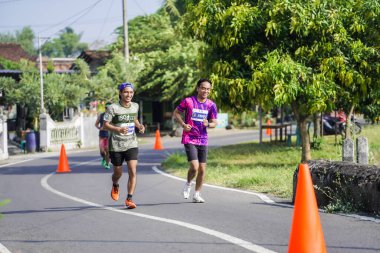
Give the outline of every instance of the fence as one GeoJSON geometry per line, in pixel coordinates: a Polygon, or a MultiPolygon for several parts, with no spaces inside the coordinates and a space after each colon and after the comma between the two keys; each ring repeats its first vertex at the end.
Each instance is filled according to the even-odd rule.
{"type": "Polygon", "coordinates": [[[71,120],[63,122],[54,122],[48,114],[40,114],[40,148],[42,151],[59,150],[62,144],[64,144],[66,149],[74,149],[84,147],[94,147],[98,145],[98,129],[95,128],[95,124],[97,117],[96,115],[84,116],[82,113],[78,116],[74,116],[71,120]]]}
{"type": "Polygon", "coordinates": [[[5,159],[7,159],[9,155],[8,152],[8,146],[7,121],[6,116],[1,113],[0,114],[0,160],[5,159]]]}

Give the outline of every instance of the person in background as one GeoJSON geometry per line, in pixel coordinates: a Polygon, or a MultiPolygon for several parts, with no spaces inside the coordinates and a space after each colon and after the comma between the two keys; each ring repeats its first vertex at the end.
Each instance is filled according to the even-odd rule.
{"type": "Polygon", "coordinates": [[[136,185],[136,176],[138,157],[138,142],[135,130],[135,127],[140,133],[144,133],[145,129],[144,125],[139,123],[138,118],[139,104],[132,102],[132,100],[134,93],[134,85],[130,83],[123,83],[118,86],[119,92],[119,102],[111,104],[108,108],[104,116],[105,128],[110,131],[109,142],[109,147],[111,162],[113,165],[114,171],[112,177],[112,183],[111,198],[116,201],[119,199],[119,179],[121,178],[123,170],[122,163],[126,161],[128,169],[128,180],[127,189],[128,193],[125,202],[126,208],[131,209],[136,208],[136,204],[132,200],[136,185]]]}
{"type": "MultiPolygon", "coordinates": [[[[102,157],[101,165],[106,169],[110,169],[109,160],[110,162],[108,147],[108,131],[103,128],[104,124],[104,116],[105,112],[104,112],[100,114],[99,115],[96,121],[95,126],[99,131],[99,148],[100,154],[102,157]]],[[[111,105],[111,102],[108,102],[104,105],[106,106],[106,110],[109,105],[111,105]]]]}
{"type": "Polygon", "coordinates": [[[215,128],[217,125],[217,106],[212,100],[208,99],[212,86],[211,80],[206,79],[200,79],[197,83],[196,92],[197,94],[193,96],[185,98],[176,108],[173,113],[174,116],[179,125],[183,127],[182,139],[181,143],[184,144],[189,164],[189,168],[187,176],[187,181],[183,189],[183,197],[188,200],[191,190],[191,181],[196,177],[195,191],[193,197],[193,202],[198,203],[203,203],[206,201],[201,197],[200,193],[204,180],[205,176],[208,148],[208,139],[207,128],[215,128]],[[181,113],[185,114],[183,119],[181,113]]]}
{"type": "Polygon", "coordinates": [[[338,121],[341,123],[345,123],[347,119],[347,117],[343,109],[344,108],[339,108],[337,116],[338,117],[338,121]]]}

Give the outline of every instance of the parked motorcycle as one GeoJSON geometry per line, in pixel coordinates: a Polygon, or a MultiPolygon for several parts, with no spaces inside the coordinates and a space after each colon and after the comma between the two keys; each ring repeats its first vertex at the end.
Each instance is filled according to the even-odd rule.
{"type": "MultiPolygon", "coordinates": [[[[342,116],[334,117],[333,117],[329,115],[326,115],[322,117],[323,129],[323,134],[326,135],[330,135],[339,134],[345,137],[347,124],[346,123],[346,118],[342,116]]],[[[350,126],[349,128],[351,132],[351,135],[356,135],[360,133],[362,129],[362,127],[360,123],[356,121],[357,120],[353,117],[352,116],[350,126]]]]}

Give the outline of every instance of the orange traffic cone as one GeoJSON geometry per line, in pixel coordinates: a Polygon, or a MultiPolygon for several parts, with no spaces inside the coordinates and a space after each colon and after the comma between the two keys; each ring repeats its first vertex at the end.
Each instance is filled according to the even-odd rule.
{"type": "MultiPolygon", "coordinates": [[[[266,135],[271,136],[272,134],[272,130],[269,128],[267,128],[266,131],[266,135]]],[[[267,121],[267,125],[270,126],[271,124],[271,122],[269,118],[267,121]]]]}
{"type": "Polygon", "coordinates": [[[67,158],[64,144],[62,144],[61,147],[59,161],[58,167],[56,171],[58,173],[70,172],[71,171],[69,167],[68,159],[67,158]]]}
{"type": "Polygon", "coordinates": [[[154,150],[162,150],[164,149],[162,144],[161,141],[160,132],[157,128],[156,133],[156,137],[154,146],[154,150]]]}
{"type": "Polygon", "coordinates": [[[322,228],[320,221],[316,199],[308,164],[300,164],[299,168],[295,202],[292,225],[289,243],[288,253],[326,253],[325,243],[322,228]]]}

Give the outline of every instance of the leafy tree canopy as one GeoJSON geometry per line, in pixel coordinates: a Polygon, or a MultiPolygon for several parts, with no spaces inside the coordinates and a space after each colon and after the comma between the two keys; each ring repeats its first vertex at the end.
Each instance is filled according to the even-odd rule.
{"type": "MultiPolygon", "coordinates": [[[[87,95],[90,85],[90,72],[86,63],[79,59],[76,62],[77,69],[75,73],[71,74],[62,74],[52,73],[44,74],[44,97],[45,107],[54,120],[62,120],[62,113],[66,107],[77,107],[80,103],[87,95]]],[[[37,118],[41,112],[40,109],[40,74],[37,68],[31,63],[23,59],[20,63],[22,74],[20,82],[17,82],[10,78],[0,78],[0,86],[5,94],[5,104],[17,104],[28,108],[28,113],[30,118],[37,118]],[[33,98],[35,99],[26,99],[26,97],[33,98]]]]}
{"type": "Polygon", "coordinates": [[[59,37],[46,42],[43,46],[42,50],[44,55],[51,57],[75,57],[79,55],[82,51],[87,49],[88,47],[87,43],[80,42],[82,34],[76,34],[72,28],[67,27],[61,31],[59,37]]]}
{"type": "Polygon", "coordinates": [[[108,60],[105,66],[100,67],[98,73],[92,80],[92,88],[93,93],[89,99],[89,100],[112,101],[118,101],[118,84],[125,82],[130,82],[135,83],[138,74],[141,70],[143,66],[136,61],[132,63],[127,65],[123,56],[120,52],[114,52],[110,60],[108,60]]]}
{"type": "Polygon", "coordinates": [[[336,101],[337,94],[349,87],[352,98],[366,89],[357,86],[376,87],[371,85],[377,81],[380,68],[374,64],[369,68],[363,61],[374,63],[378,56],[378,42],[367,43],[378,38],[379,3],[375,0],[330,1],[326,0],[313,1],[289,0],[254,1],[250,0],[202,0],[196,1],[188,0],[188,10],[184,17],[185,27],[190,28],[190,33],[205,42],[209,47],[203,51],[203,70],[211,74],[215,84],[215,97],[222,106],[242,110],[258,103],[268,109],[275,105],[290,104],[301,127],[303,146],[303,161],[310,159],[305,119],[314,112],[323,111],[336,101]],[[353,73],[346,76],[347,70],[358,72],[358,66],[362,66],[361,76],[362,82],[354,82],[353,73]],[[344,76],[340,76],[337,68],[344,70],[344,76]],[[351,75],[352,81],[342,82],[340,80],[349,80],[351,75]]]}
{"type": "Polygon", "coordinates": [[[29,27],[25,27],[20,31],[16,31],[14,35],[9,33],[5,34],[0,34],[0,43],[8,42],[9,43],[11,42],[20,44],[24,50],[30,54],[31,56],[36,55],[36,51],[34,47],[34,42],[35,36],[31,28],[29,27]]]}
{"type": "MultiPolygon", "coordinates": [[[[177,101],[193,92],[197,79],[199,79],[199,71],[197,65],[197,54],[203,43],[182,35],[181,28],[175,19],[171,20],[171,16],[163,9],[153,15],[137,17],[129,22],[129,46],[131,54],[131,60],[130,65],[137,64],[141,70],[138,74],[136,81],[138,86],[137,95],[141,97],[145,97],[156,98],[161,101],[177,101]]],[[[118,51],[122,51],[122,44],[123,40],[121,36],[118,41],[114,46],[118,51]]]]}

